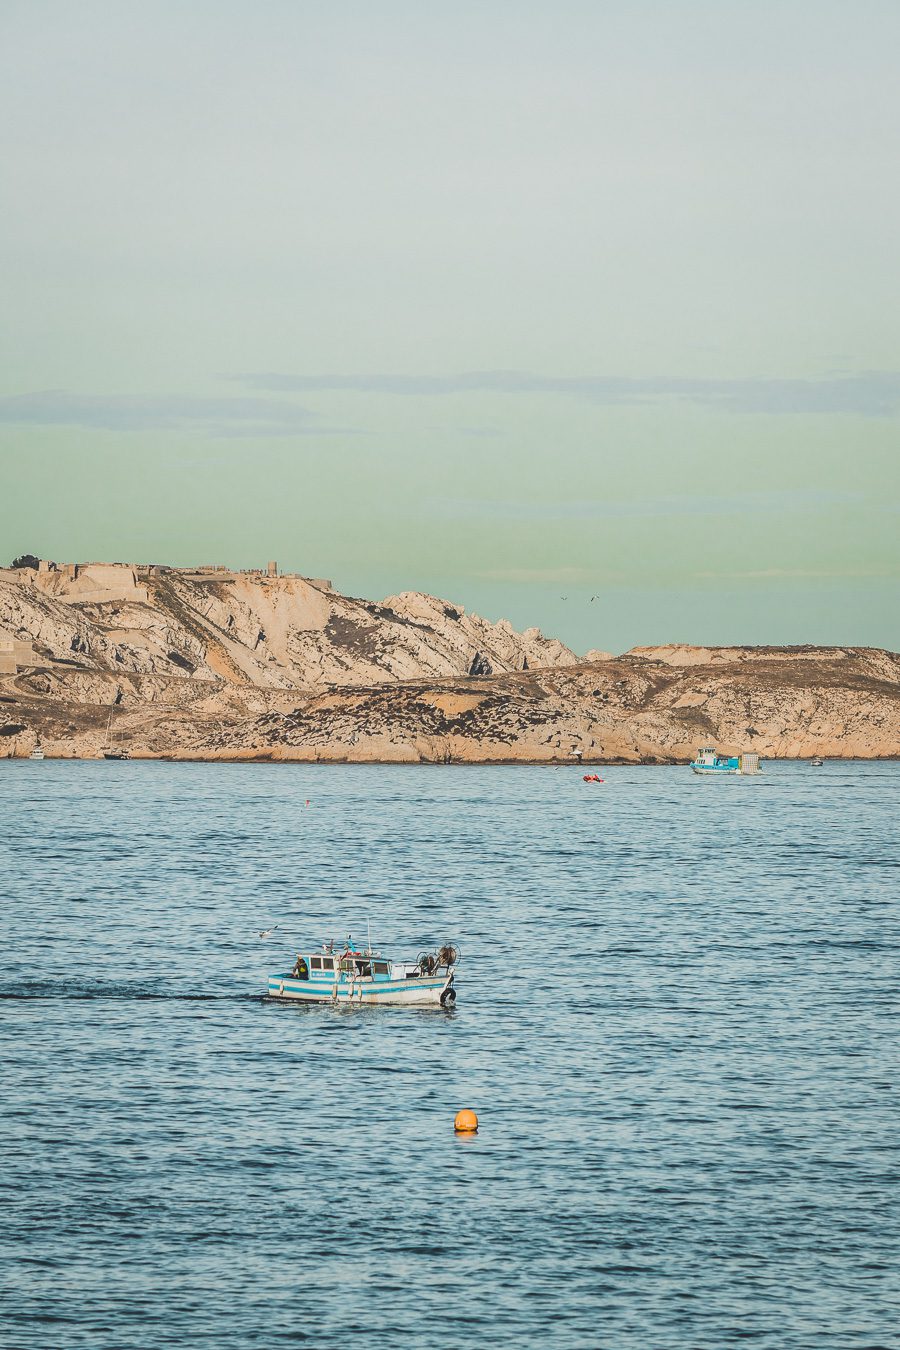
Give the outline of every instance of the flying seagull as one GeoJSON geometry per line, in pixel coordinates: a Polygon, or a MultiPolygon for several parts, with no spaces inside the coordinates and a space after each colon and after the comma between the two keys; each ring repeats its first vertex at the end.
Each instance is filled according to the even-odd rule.
{"type": "Polygon", "coordinates": [[[281,925],[275,925],[272,927],[265,930],[259,931],[258,936],[262,939],[270,937],[281,925]]]}

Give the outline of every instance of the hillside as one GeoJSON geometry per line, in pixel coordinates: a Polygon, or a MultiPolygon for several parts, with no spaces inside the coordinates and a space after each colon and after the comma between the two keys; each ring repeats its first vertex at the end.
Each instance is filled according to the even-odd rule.
{"type": "Polygon", "coordinates": [[[506,620],[493,624],[451,603],[409,591],[377,603],[340,595],[324,580],[211,567],[194,569],[104,564],[54,564],[33,568],[0,569],[0,637],[32,644],[35,664],[81,671],[182,677],[269,688],[313,690],[334,685],[369,685],[412,678],[494,673],[575,663],[577,657],[559,641],[544,638],[536,627],[518,634],[506,620]]]}
{"type": "Polygon", "coordinates": [[[443,600],[410,592],[377,603],[341,596],[324,581],[258,573],[88,566],[0,574],[0,755],[27,756],[38,737],[48,754],[91,758],[100,755],[111,716],[115,737],[136,757],[412,762],[686,761],[702,743],[727,751],[756,750],[763,758],[812,756],[873,758],[900,756],[900,655],[871,648],[708,648],[677,645],[638,648],[622,656],[580,662],[569,649],[531,628],[521,635],[505,623],[491,624],[443,600]]]}

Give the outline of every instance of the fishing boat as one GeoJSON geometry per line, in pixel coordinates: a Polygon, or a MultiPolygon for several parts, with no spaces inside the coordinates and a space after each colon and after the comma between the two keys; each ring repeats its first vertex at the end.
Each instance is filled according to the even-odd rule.
{"type": "Polygon", "coordinates": [[[29,756],[31,760],[44,760],[45,754],[40,742],[37,741],[29,756]]]}
{"type": "Polygon", "coordinates": [[[454,980],[459,958],[458,948],[447,942],[435,952],[421,952],[415,962],[394,962],[368,946],[363,950],[357,950],[349,939],[343,950],[336,950],[333,942],[324,944],[320,951],[298,953],[292,971],[268,976],[268,994],[270,998],[288,1001],[372,1006],[377,1005],[431,1005],[451,1008],[456,1000],[454,980]]]}
{"type": "Polygon", "coordinates": [[[717,775],[747,775],[760,773],[759,755],[755,753],[745,753],[735,756],[720,756],[714,748],[706,747],[698,751],[696,759],[691,762],[691,767],[696,774],[717,775]]]}

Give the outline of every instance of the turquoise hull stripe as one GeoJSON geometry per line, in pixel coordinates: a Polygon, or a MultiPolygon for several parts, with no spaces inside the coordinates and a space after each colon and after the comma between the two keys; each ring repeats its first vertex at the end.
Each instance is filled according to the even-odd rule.
{"type": "MultiPolygon", "coordinates": [[[[446,977],[435,980],[386,981],[367,983],[355,982],[352,988],[355,997],[370,998],[388,995],[407,990],[424,991],[444,988],[447,982],[446,977]]],[[[282,987],[285,992],[313,995],[329,999],[333,997],[334,982],[321,982],[309,980],[300,980],[271,975],[268,979],[268,991],[278,994],[282,987]]],[[[337,981],[337,997],[349,997],[351,990],[350,981],[337,981]]]]}

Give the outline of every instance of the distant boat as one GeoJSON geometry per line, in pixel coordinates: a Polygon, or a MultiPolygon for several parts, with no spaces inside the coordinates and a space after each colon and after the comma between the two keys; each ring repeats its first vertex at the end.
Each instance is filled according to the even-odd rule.
{"type": "Polygon", "coordinates": [[[120,744],[116,744],[111,737],[111,727],[113,712],[112,706],[109,713],[105,745],[102,748],[102,754],[105,759],[112,760],[125,760],[129,759],[129,753],[127,749],[120,744]]]}
{"type": "Polygon", "coordinates": [[[454,979],[460,953],[454,945],[447,943],[436,952],[420,954],[415,963],[394,962],[368,946],[363,950],[355,950],[349,938],[348,945],[339,952],[332,943],[324,945],[320,952],[307,951],[298,955],[292,971],[268,976],[268,996],[274,999],[319,1003],[358,1005],[438,1005],[447,1009],[452,1008],[456,999],[454,979]]]}
{"type": "Polygon", "coordinates": [[[720,756],[713,747],[705,747],[698,751],[696,759],[690,763],[694,773],[709,775],[748,775],[760,773],[759,755],[755,753],[743,753],[737,756],[720,756]]]}
{"type": "Polygon", "coordinates": [[[815,756],[811,761],[811,766],[816,767],[822,767],[825,761],[821,757],[815,756]]]}
{"type": "Polygon", "coordinates": [[[30,754],[30,760],[44,760],[45,754],[39,742],[37,742],[30,754]]]}

